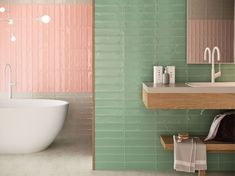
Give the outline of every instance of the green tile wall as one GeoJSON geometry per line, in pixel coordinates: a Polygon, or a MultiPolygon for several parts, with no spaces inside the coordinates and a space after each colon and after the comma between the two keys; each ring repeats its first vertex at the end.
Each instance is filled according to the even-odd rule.
{"type": "MultiPolygon", "coordinates": [[[[159,141],[159,134],[175,134],[181,131],[187,131],[193,134],[206,134],[213,118],[218,111],[210,110],[146,110],[141,100],[141,84],[145,81],[152,81],[152,68],[154,64],[165,65],[176,65],[176,78],[177,82],[195,81],[210,81],[210,65],[186,65],[186,0],[95,0],[95,168],[99,169],[122,170],[126,169],[169,170],[173,170],[173,152],[164,151],[159,141]]],[[[235,155],[227,154],[209,154],[208,159],[208,164],[209,170],[234,170],[235,159],[235,155]]],[[[222,65],[222,72],[223,76],[219,80],[230,81],[235,81],[235,65],[222,65]]]]}

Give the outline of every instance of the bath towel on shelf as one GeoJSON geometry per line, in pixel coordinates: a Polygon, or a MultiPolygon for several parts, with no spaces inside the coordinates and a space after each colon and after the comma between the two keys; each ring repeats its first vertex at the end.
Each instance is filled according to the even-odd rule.
{"type": "Polygon", "coordinates": [[[174,168],[176,171],[191,172],[195,172],[195,170],[207,170],[206,153],[206,145],[198,138],[190,138],[179,143],[177,141],[176,136],[173,136],[174,142],[174,168]]]}
{"type": "MultiPolygon", "coordinates": [[[[216,115],[215,118],[214,118],[209,131],[208,136],[203,140],[206,141],[211,140],[215,138],[216,138],[216,136],[220,126],[220,124],[225,117],[229,117],[232,116],[230,117],[234,116],[235,112],[235,111],[228,111],[230,112],[226,112],[221,114],[216,115]]],[[[229,134],[230,138],[232,138],[232,131],[231,133],[232,129],[230,132],[231,135],[230,136],[229,134]]],[[[231,123],[230,127],[230,129],[232,125],[231,123]]],[[[234,140],[234,137],[233,138],[234,140]]]]}

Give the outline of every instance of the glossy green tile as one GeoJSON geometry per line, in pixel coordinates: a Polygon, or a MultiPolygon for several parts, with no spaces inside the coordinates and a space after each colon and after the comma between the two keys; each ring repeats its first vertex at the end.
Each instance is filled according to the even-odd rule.
{"type": "Polygon", "coordinates": [[[139,6],[146,6],[155,4],[155,0],[150,0],[146,1],[140,0],[133,0],[135,1],[131,0],[125,0],[125,3],[122,4],[125,6],[136,6],[134,7],[139,6]]]}
{"type": "Polygon", "coordinates": [[[173,161],[174,158],[173,153],[174,152],[165,152],[163,153],[158,153],[156,157],[158,161],[159,160],[163,162],[173,161]]]}
{"type": "Polygon", "coordinates": [[[125,169],[125,165],[124,162],[114,162],[116,161],[110,162],[100,162],[98,159],[95,165],[95,169],[102,170],[121,170],[125,169]]]}
{"type": "Polygon", "coordinates": [[[100,108],[104,107],[107,108],[123,108],[124,106],[124,102],[120,100],[98,100],[96,101],[97,105],[96,107],[98,106],[100,108]]]}
{"type": "Polygon", "coordinates": [[[156,170],[165,171],[173,171],[173,160],[168,160],[170,161],[162,162],[157,162],[156,167],[155,165],[156,170]]]}
{"type": "Polygon", "coordinates": [[[95,137],[98,139],[122,139],[124,136],[124,132],[122,131],[108,131],[110,132],[104,131],[98,131],[97,133],[96,131],[95,137]]]}
{"type": "MultiPolygon", "coordinates": [[[[121,139],[97,139],[96,137],[95,142],[95,146],[98,147],[119,147],[124,146],[124,141],[121,139]]],[[[99,155],[99,153],[97,153],[94,155],[99,155]]],[[[97,161],[99,161],[98,158],[97,161]]]]}
{"type": "Polygon", "coordinates": [[[96,119],[95,119],[97,123],[124,123],[124,116],[120,115],[96,115],[96,119]]]}
{"type": "Polygon", "coordinates": [[[155,152],[155,147],[153,146],[132,146],[128,147],[125,147],[125,153],[129,155],[134,155],[139,154],[150,155],[155,156],[153,155],[155,152]]]}
{"type": "Polygon", "coordinates": [[[122,108],[110,108],[112,107],[107,108],[103,107],[98,107],[100,108],[96,108],[96,114],[101,115],[103,114],[108,115],[122,115],[123,113],[122,108]]]}
{"type": "MultiPolygon", "coordinates": [[[[96,153],[95,162],[96,169],[126,170],[132,169],[163,170],[173,171],[173,155],[172,151],[165,151],[160,144],[159,136],[162,134],[176,134],[185,130],[191,134],[207,134],[211,123],[215,115],[221,111],[215,110],[146,110],[141,99],[141,92],[142,82],[148,81],[152,81],[152,69],[154,65],[176,65],[176,82],[203,81],[210,81],[210,65],[186,65],[186,0],[103,0],[96,0],[95,3],[95,114],[95,149],[96,153]]],[[[208,170],[234,170],[234,163],[233,154],[228,155],[208,154],[208,170]]],[[[221,81],[235,81],[235,65],[222,65],[222,77],[217,80],[221,81]]],[[[194,175],[192,174],[182,174],[183,175],[194,175]]]]}
{"type": "Polygon", "coordinates": [[[142,146],[140,147],[145,146],[145,147],[148,146],[153,146],[155,145],[155,141],[153,139],[149,138],[151,139],[146,138],[142,139],[126,139],[125,142],[125,146],[129,147],[142,146]]]}
{"type": "Polygon", "coordinates": [[[146,139],[155,140],[156,138],[156,134],[151,131],[125,131],[125,137],[127,140],[132,139],[137,139],[141,140],[142,139],[146,139]]]}
{"type": "Polygon", "coordinates": [[[234,162],[220,162],[219,165],[218,169],[215,168],[215,170],[222,171],[234,171],[234,162]]]}
{"type": "Polygon", "coordinates": [[[144,153],[138,154],[131,154],[127,153],[126,152],[125,157],[126,162],[137,162],[146,163],[144,162],[154,163],[155,159],[155,156],[151,154],[148,154],[148,155],[144,153]]]}
{"type": "Polygon", "coordinates": [[[106,69],[115,68],[122,68],[124,66],[124,62],[120,60],[114,60],[116,61],[108,60],[101,60],[103,61],[96,62],[95,68],[100,69],[98,68],[103,69],[108,68],[106,69]]]}
{"type": "Polygon", "coordinates": [[[221,171],[221,169],[219,167],[219,163],[215,163],[209,162],[207,164],[207,168],[210,172],[210,170],[217,171],[221,171]]]}
{"type": "Polygon", "coordinates": [[[110,154],[108,155],[119,155],[120,153],[124,153],[124,148],[122,147],[117,147],[107,146],[104,146],[100,147],[96,147],[95,149],[95,153],[99,153],[97,154],[101,155],[105,154],[104,155],[110,154]]]}
{"type": "MultiPolygon", "coordinates": [[[[97,10],[96,17],[97,17],[98,12],[113,13],[117,14],[115,13],[121,13],[119,12],[123,9],[122,8],[121,6],[118,6],[114,4],[110,4],[108,8],[106,7],[108,6],[102,6],[105,4],[99,5],[96,3],[96,12],[97,10]]],[[[95,22],[99,21],[100,20],[96,20],[95,22]]],[[[103,18],[100,19],[103,20],[103,18]]]]}
{"type": "Polygon", "coordinates": [[[111,84],[105,84],[99,83],[99,84],[97,83],[95,87],[96,91],[99,92],[112,90],[116,92],[119,91],[123,91],[124,89],[122,84],[121,83],[111,84]]]}
{"type": "Polygon", "coordinates": [[[110,131],[123,131],[124,129],[124,124],[122,123],[98,123],[96,120],[95,125],[95,127],[97,131],[106,131],[108,133],[110,131]]]}
{"type": "Polygon", "coordinates": [[[233,153],[227,153],[222,155],[221,153],[219,156],[219,161],[225,162],[228,163],[235,163],[235,154],[233,153]]]}
{"type": "MultiPolygon", "coordinates": [[[[97,62],[104,60],[120,60],[122,58],[122,54],[121,51],[110,52],[106,53],[99,51],[98,50],[95,54],[96,61],[95,64],[96,67],[97,62]]],[[[100,71],[96,69],[95,69],[95,71],[100,71]]]]}
{"type": "Polygon", "coordinates": [[[119,162],[123,162],[124,160],[124,155],[118,155],[120,154],[116,155],[112,154],[113,155],[105,154],[101,153],[103,154],[97,154],[96,153],[95,158],[101,162],[113,162],[111,161],[119,162]]]}
{"type": "Polygon", "coordinates": [[[125,123],[128,124],[155,124],[157,121],[156,117],[155,117],[151,115],[141,116],[142,115],[134,116],[136,115],[132,116],[134,115],[128,115],[130,116],[126,116],[125,119],[125,123]]]}
{"type": "Polygon", "coordinates": [[[130,169],[131,170],[147,170],[145,169],[150,170],[154,170],[155,168],[154,162],[147,162],[141,161],[139,162],[128,162],[125,164],[126,168],[130,169]]]}
{"type": "Polygon", "coordinates": [[[95,94],[95,100],[101,100],[99,99],[110,100],[121,100],[125,97],[122,96],[124,96],[122,91],[111,90],[107,91],[103,92],[105,91],[96,91],[95,94]]]}

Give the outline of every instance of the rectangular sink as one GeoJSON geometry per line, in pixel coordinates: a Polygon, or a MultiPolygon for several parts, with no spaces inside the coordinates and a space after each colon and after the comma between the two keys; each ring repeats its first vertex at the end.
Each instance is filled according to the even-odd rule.
{"type": "Polygon", "coordinates": [[[235,89],[235,82],[217,82],[213,83],[209,82],[192,82],[188,83],[184,83],[187,85],[191,87],[234,87],[235,89]]]}

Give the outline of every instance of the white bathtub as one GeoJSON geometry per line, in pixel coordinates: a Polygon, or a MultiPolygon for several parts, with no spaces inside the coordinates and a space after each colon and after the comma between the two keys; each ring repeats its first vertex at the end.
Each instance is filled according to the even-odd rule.
{"type": "Polygon", "coordinates": [[[10,154],[29,153],[38,152],[43,150],[47,148],[54,140],[62,128],[66,117],[69,103],[64,101],[55,100],[39,99],[10,99],[8,100],[0,100],[0,153],[5,154],[9,153],[10,154]]]}

